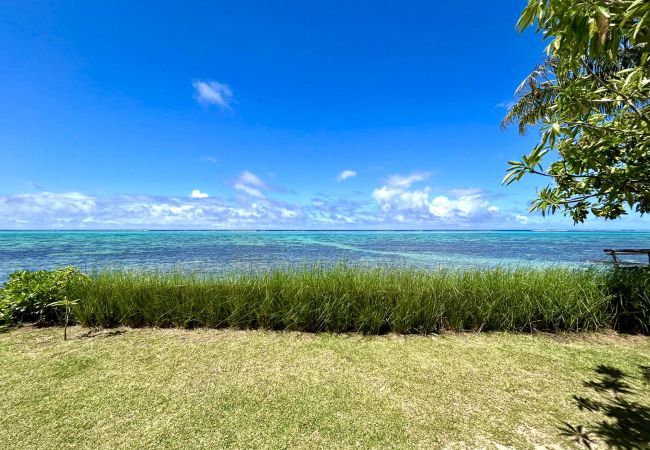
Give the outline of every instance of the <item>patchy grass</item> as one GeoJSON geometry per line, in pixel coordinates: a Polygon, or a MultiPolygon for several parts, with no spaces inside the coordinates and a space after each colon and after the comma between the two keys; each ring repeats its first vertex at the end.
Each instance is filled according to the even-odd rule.
{"type": "Polygon", "coordinates": [[[556,444],[562,447],[582,445],[643,447],[650,428],[650,338],[611,334],[537,335],[496,333],[425,336],[373,336],[237,330],[119,329],[99,331],[73,326],[65,343],[60,328],[39,329],[27,327],[0,333],[0,392],[0,438],[3,448],[125,448],[304,447],[436,447],[465,448],[507,446],[522,448],[556,444]]]}

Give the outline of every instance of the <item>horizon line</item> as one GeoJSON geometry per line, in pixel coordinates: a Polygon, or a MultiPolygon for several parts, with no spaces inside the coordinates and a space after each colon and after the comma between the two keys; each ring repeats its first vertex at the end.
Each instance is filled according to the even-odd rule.
{"type": "Polygon", "coordinates": [[[167,228],[127,228],[105,229],[79,229],[49,228],[27,229],[4,229],[0,228],[0,232],[171,232],[190,231],[194,232],[198,231],[207,232],[650,232],[650,229],[635,229],[631,228],[611,229],[607,230],[603,229],[507,229],[310,229],[306,228],[286,229],[266,229],[262,228],[240,229],[217,229],[195,228],[181,228],[177,229],[167,228]]]}

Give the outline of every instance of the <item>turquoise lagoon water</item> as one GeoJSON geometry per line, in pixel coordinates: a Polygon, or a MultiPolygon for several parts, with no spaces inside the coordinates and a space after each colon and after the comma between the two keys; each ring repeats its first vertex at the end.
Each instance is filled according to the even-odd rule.
{"type": "Polygon", "coordinates": [[[417,232],[370,231],[338,232],[327,231],[293,232],[260,231],[256,232],[212,231],[97,231],[89,232],[71,231],[0,231],[0,280],[4,280],[10,272],[20,269],[48,269],[71,265],[86,270],[109,268],[141,268],[166,270],[173,269],[204,272],[216,272],[234,269],[263,269],[288,266],[302,266],[316,263],[333,264],[343,261],[353,264],[376,266],[411,266],[423,268],[455,268],[509,266],[540,266],[564,264],[584,266],[607,259],[601,249],[612,247],[650,248],[650,232],[535,232],[531,231],[417,232]]]}

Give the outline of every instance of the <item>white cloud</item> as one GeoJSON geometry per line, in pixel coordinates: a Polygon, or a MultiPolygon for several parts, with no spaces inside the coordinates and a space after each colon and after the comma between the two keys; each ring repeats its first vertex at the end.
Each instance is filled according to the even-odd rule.
{"type": "Polygon", "coordinates": [[[257,198],[262,199],[266,198],[264,191],[270,190],[270,186],[253,173],[248,171],[243,171],[234,183],[234,188],[241,193],[257,198]]]}
{"type": "Polygon", "coordinates": [[[235,189],[240,192],[260,199],[265,198],[265,196],[262,192],[262,191],[249,185],[238,183],[235,184],[235,189]]]}
{"type": "Polygon", "coordinates": [[[49,216],[82,213],[88,214],[96,208],[96,202],[93,197],[77,192],[58,193],[48,192],[42,192],[38,193],[32,193],[16,194],[8,196],[0,197],[0,215],[11,213],[15,214],[16,216],[25,215],[36,212],[45,214],[49,216]]]}
{"type": "Polygon", "coordinates": [[[207,155],[200,158],[202,159],[200,160],[205,161],[214,164],[218,162],[218,158],[215,157],[210,155],[207,155]]]}
{"type": "Polygon", "coordinates": [[[343,170],[337,177],[338,182],[339,181],[343,181],[350,178],[354,177],[358,174],[357,173],[356,171],[347,169],[348,170],[343,170]]]}
{"type": "Polygon", "coordinates": [[[292,218],[297,217],[297,216],[299,213],[298,211],[285,208],[280,208],[280,213],[282,217],[288,218],[292,218]]]}
{"type": "Polygon", "coordinates": [[[210,196],[206,193],[202,192],[198,189],[193,189],[191,192],[190,196],[193,198],[207,198],[210,196]]]}
{"type": "Polygon", "coordinates": [[[357,225],[361,226],[365,225],[376,224],[379,220],[377,213],[372,202],[347,199],[341,199],[335,200],[320,198],[315,198],[311,200],[307,209],[310,220],[315,224],[327,227],[345,227],[357,225]]]}
{"type": "Polygon", "coordinates": [[[243,171],[240,175],[238,180],[243,183],[247,184],[263,189],[268,189],[268,185],[256,175],[248,171],[243,171]]]}
{"type": "MultiPolygon", "coordinates": [[[[400,175],[391,175],[387,180],[384,186],[374,190],[372,195],[379,203],[387,204],[397,197],[406,193],[407,198],[411,195],[405,191],[414,183],[426,180],[430,175],[425,172],[417,172],[406,176],[400,175]]],[[[421,192],[420,194],[428,193],[429,188],[425,188],[425,192],[421,192]]]]}
{"type": "Polygon", "coordinates": [[[386,184],[389,186],[398,187],[408,187],[414,183],[427,180],[430,176],[430,173],[426,172],[415,172],[405,176],[401,175],[391,175],[388,179],[386,184]]]}
{"type": "MultiPolygon", "coordinates": [[[[62,229],[169,228],[239,229],[308,228],[352,229],[475,228],[502,228],[541,224],[532,216],[526,216],[521,210],[501,209],[493,203],[494,195],[479,189],[454,189],[438,192],[426,184],[428,173],[417,173],[390,176],[368,196],[340,198],[325,194],[299,202],[291,202],[274,199],[270,192],[287,192],[271,185],[250,171],[243,171],[232,184],[233,192],[240,194],[233,198],[221,198],[210,196],[198,189],[193,189],[189,195],[177,197],[142,195],[97,196],[76,192],[43,192],[0,195],[0,228],[62,229]]],[[[564,219],[556,218],[554,222],[544,222],[557,227],[564,219]]],[[[636,221],[638,228],[647,228],[649,224],[636,221]]]]}
{"type": "Polygon", "coordinates": [[[14,194],[0,197],[0,228],[11,228],[22,227],[51,229],[56,228],[72,229],[77,228],[177,228],[275,228],[298,227],[307,220],[302,206],[272,200],[247,197],[236,203],[223,201],[217,198],[208,197],[196,189],[201,196],[173,197],[138,195],[126,195],[107,197],[91,196],[78,193],[56,193],[14,194]]]}
{"type": "Polygon", "coordinates": [[[516,215],[515,219],[520,223],[523,224],[528,224],[530,220],[527,216],[521,215],[516,215]]]}
{"type": "MultiPolygon", "coordinates": [[[[198,200],[189,196],[176,197],[141,195],[94,196],[77,192],[52,193],[47,192],[0,195],[0,228],[58,229],[116,229],[141,228],[162,229],[197,228],[208,229],[311,228],[358,229],[377,228],[381,229],[444,228],[506,228],[518,223],[522,225],[534,223],[555,228],[568,225],[567,219],[558,217],[540,222],[519,212],[503,212],[490,203],[491,195],[481,190],[453,190],[437,196],[432,195],[433,190],[426,186],[419,188],[402,183],[402,192],[386,200],[380,195],[373,201],[369,198],[363,199],[335,198],[325,195],[311,199],[302,204],[279,201],[270,198],[241,195],[235,200],[223,200],[212,196],[198,200]]],[[[244,187],[255,190],[254,183],[261,187],[266,185],[259,177],[241,176],[244,187]]],[[[648,223],[636,218],[616,223],[632,228],[648,229],[648,223]]],[[[603,228],[603,221],[592,221],[587,226],[603,228]]],[[[383,185],[374,192],[382,192],[383,185]]]]}
{"type": "Polygon", "coordinates": [[[408,175],[394,175],[388,178],[385,184],[373,191],[372,196],[377,202],[382,212],[392,220],[415,223],[439,222],[453,224],[487,220],[498,213],[499,209],[495,205],[491,205],[489,200],[481,190],[473,189],[459,189],[450,191],[454,197],[444,195],[432,196],[432,190],[428,185],[421,188],[413,188],[412,185],[428,179],[429,173],[415,173],[408,175]]]}
{"type": "Polygon", "coordinates": [[[195,91],[195,98],[201,103],[208,105],[216,105],[223,109],[230,109],[230,102],[232,101],[233,93],[230,87],[226,84],[221,83],[217,81],[211,80],[201,81],[203,80],[195,80],[192,84],[195,91]]]}

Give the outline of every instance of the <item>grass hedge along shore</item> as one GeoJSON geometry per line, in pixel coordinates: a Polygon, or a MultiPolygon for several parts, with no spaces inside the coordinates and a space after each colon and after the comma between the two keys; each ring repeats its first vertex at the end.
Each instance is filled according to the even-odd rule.
{"type": "Polygon", "coordinates": [[[557,331],[579,331],[610,327],[637,332],[648,332],[650,321],[650,272],[643,270],[609,270],[558,268],[424,271],[415,269],[367,268],[342,265],[330,268],[317,267],[215,275],[176,272],[104,271],[86,276],[71,268],[55,271],[19,272],[10,278],[0,298],[0,319],[6,323],[33,322],[47,324],[60,323],[62,312],[48,305],[66,298],[79,300],[72,308],[73,319],[85,326],[123,326],[264,328],[280,330],[380,333],[432,333],[444,330],[557,331]]]}
{"type": "Polygon", "coordinates": [[[79,300],[72,307],[73,319],[85,326],[227,327],[283,330],[378,333],[432,333],[444,330],[557,331],[579,331],[610,327],[631,331],[648,332],[650,320],[650,273],[643,270],[620,270],[614,271],[561,268],[529,269],[452,270],[430,271],[412,269],[366,268],[341,265],[331,268],[317,267],[277,270],[255,273],[231,273],[218,276],[178,272],[104,271],[87,276],[71,268],[54,271],[18,272],[11,276],[0,296],[0,320],[6,323],[29,322],[52,324],[61,322],[62,311],[52,304],[67,299],[79,300]]]}

